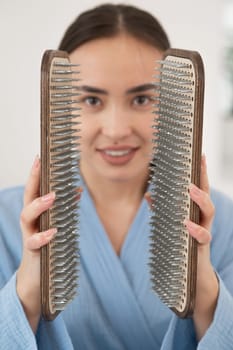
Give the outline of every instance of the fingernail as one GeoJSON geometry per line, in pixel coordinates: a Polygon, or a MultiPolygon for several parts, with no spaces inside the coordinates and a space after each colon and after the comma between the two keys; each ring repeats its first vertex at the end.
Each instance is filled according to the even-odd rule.
{"type": "Polygon", "coordinates": [[[47,202],[51,201],[55,199],[55,192],[51,192],[41,197],[41,199],[43,202],[47,202]]]}
{"type": "Polygon", "coordinates": [[[80,187],[79,186],[76,190],[77,194],[76,199],[77,201],[80,200],[82,192],[83,192],[83,189],[80,187]]]}
{"type": "Polygon", "coordinates": [[[201,163],[201,167],[205,167],[206,168],[207,167],[206,160],[206,156],[204,153],[202,156],[201,163]]]}
{"type": "Polygon", "coordinates": [[[198,187],[191,183],[189,187],[189,190],[193,193],[191,194],[198,195],[200,194],[200,191],[198,187]]]}
{"type": "Polygon", "coordinates": [[[76,191],[78,192],[76,193],[82,193],[83,191],[82,187],[77,187],[76,191]]]}
{"type": "Polygon", "coordinates": [[[52,228],[50,229],[45,232],[44,231],[44,236],[48,238],[53,236],[53,235],[57,233],[57,229],[56,228],[52,228]]]}
{"type": "Polygon", "coordinates": [[[195,223],[194,223],[191,221],[187,219],[184,220],[184,224],[187,228],[192,229],[194,229],[196,227],[195,223]]]}
{"type": "Polygon", "coordinates": [[[152,206],[153,203],[152,200],[150,192],[146,192],[144,195],[144,197],[149,205],[152,206]]]}
{"type": "Polygon", "coordinates": [[[189,220],[187,219],[186,218],[183,222],[185,226],[188,224],[189,220]]]}
{"type": "Polygon", "coordinates": [[[38,168],[40,162],[39,155],[36,155],[36,156],[33,163],[33,169],[34,169],[38,168]]]}

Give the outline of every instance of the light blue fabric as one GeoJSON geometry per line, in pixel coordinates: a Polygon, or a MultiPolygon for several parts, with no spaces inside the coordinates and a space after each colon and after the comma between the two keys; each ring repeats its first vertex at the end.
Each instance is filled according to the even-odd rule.
{"type": "Polygon", "coordinates": [[[214,221],[211,258],[220,280],[220,291],[217,308],[213,322],[199,344],[196,343],[192,319],[180,320],[164,305],[160,301],[151,289],[147,264],[148,260],[148,241],[149,229],[148,222],[149,212],[147,203],[143,200],[123,246],[120,257],[117,257],[98,218],[88,191],[84,188],[81,201],[81,235],[80,239],[81,257],[80,276],[78,294],[77,298],[52,323],[41,320],[35,337],[27,321],[16,292],[16,284],[15,271],[20,262],[22,247],[19,219],[22,205],[23,188],[12,188],[0,192],[0,343],[0,349],[7,350],[25,350],[29,349],[58,350],[159,350],[191,350],[195,349],[204,350],[233,350],[233,202],[217,192],[212,191],[212,198],[216,207],[216,216],[214,221]]]}

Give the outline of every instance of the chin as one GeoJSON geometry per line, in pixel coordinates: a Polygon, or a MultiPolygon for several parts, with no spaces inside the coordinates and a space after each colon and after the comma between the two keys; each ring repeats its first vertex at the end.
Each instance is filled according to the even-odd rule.
{"type": "Polygon", "coordinates": [[[117,184],[118,183],[128,183],[133,181],[137,181],[141,182],[147,175],[145,171],[144,171],[140,173],[135,173],[135,171],[129,172],[130,171],[124,172],[116,172],[116,171],[113,173],[105,173],[104,177],[109,181],[110,181],[117,184]]]}

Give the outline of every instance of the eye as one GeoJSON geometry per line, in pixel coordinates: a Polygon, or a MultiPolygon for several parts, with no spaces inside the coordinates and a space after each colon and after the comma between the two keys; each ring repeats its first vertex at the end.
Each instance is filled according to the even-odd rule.
{"type": "Polygon", "coordinates": [[[145,106],[149,105],[152,101],[152,97],[151,96],[143,95],[140,95],[136,96],[133,100],[133,104],[137,106],[145,106]]]}
{"type": "Polygon", "coordinates": [[[83,97],[82,102],[84,102],[86,105],[91,106],[99,106],[101,105],[101,101],[98,97],[94,96],[85,96],[87,97],[83,97]]]}

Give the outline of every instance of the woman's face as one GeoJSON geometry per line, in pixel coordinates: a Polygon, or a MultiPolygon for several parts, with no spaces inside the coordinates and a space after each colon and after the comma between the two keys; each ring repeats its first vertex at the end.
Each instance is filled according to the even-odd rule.
{"type": "Polygon", "coordinates": [[[96,181],[107,179],[113,181],[130,181],[134,179],[144,181],[148,173],[148,164],[150,159],[152,147],[151,138],[152,140],[153,102],[154,91],[152,84],[156,59],[162,58],[162,53],[152,46],[125,34],[114,37],[94,40],[83,45],[70,54],[71,62],[80,64],[81,78],[80,86],[81,92],[81,161],[80,165],[83,176],[96,181]]]}

